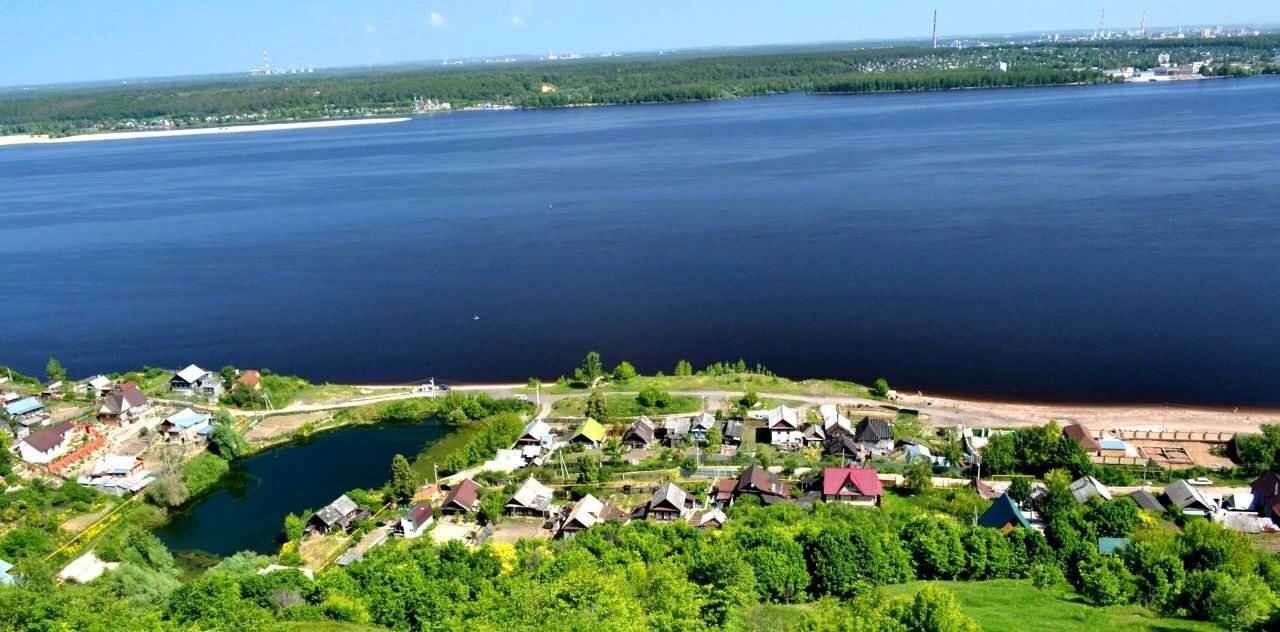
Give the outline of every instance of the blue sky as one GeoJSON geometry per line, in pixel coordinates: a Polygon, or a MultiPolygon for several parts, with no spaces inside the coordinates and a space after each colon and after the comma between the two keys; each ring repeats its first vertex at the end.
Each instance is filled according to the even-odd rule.
{"type": "MultiPolygon", "coordinates": [[[[5,0],[0,3],[0,85],[22,85],[70,81],[243,71],[261,64],[261,47],[268,46],[277,66],[346,66],[457,57],[529,53],[626,51],[725,45],[746,45],[928,36],[932,11],[938,9],[942,35],[954,35],[1096,28],[1102,3],[1025,0],[649,0],[376,0],[360,1],[246,0],[190,1],[168,0],[5,0]]],[[[1246,0],[1237,2],[1105,0],[1108,28],[1137,27],[1143,9],[1148,11],[1148,26],[1280,22],[1280,1],[1246,0]]]]}

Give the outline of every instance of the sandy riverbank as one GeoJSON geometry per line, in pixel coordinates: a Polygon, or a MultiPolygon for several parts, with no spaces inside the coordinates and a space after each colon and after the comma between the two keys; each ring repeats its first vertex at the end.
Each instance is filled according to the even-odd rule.
{"type": "Polygon", "coordinates": [[[380,117],[382,118],[339,119],[227,126],[187,128],[168,130],[117,132],[78,135],[56,138],[50,138],[46,136],[20,135],[0,136],[0,146],[34,144],[53,144],[113,140],[131,140],[145,138],[162,138],[237,133],[274,131],[394,123],[410,121],[409,117],[380,117]]]}

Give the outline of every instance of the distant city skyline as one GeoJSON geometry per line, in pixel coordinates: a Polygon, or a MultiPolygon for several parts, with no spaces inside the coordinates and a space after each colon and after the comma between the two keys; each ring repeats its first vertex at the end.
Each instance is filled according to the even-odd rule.
{"type": "Polygon", "coordinates": [[[1095,30],[1105,5],[1107,30],[1136,29],[1145,10],[1148,29],[1177,26],[1262,25],[1280,22],[1280,2],[1247,1],[1225,5],[1186,0],[1157,3],[1120,0],[1095,5],[997,0],[977,3],[954,0],[861,3],[844,0],[813,0],[784,6],[764,0],[703,0],[695,4],[663,0],[644,3],[603,3],[586,0],[380,0],[358,3],[285,0],[271,2],[232,0],[198,7],[158,0],[142,0],[124,5],[86,0],[67,0],[51,3],[17,0],[0,6],[0,85],[6,86],[170,76],[245,72],[262,67],[261,48],[269,47],[275,69],[344,67],[444,59],[556,53],[593,53],[930,37],[933,11],[939,11],[939,37],[1095,30]]]}

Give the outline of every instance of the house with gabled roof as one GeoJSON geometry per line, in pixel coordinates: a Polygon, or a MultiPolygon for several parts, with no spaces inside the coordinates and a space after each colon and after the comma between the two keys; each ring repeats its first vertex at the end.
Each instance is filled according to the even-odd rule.
{"type": "Polygon", "coordinates": [[[261,374],[258,370],[248,369],[241,372],[235,381],[235,385],[243,385],[248,388],[255,390],[261,390],[261,374]]]}
{"type": "Polygon", "coordinates": [[[145,488],[154,478],[144,467],[144,460],[136,455],[109,454],[100,456],[89,474],[78,477],[78,482],[83,485],[97,489],[105,493],[117,496],[138,492],[145,488]]]}
{"type": "Polygon", "coordinates": [[[753,464],[743,469],[738,479],[728,479],[734,481],[732,489],[731,501],[745,494],[755,495],[764,500],[768,497],[779,498],[785,498],[789,493],[789,486],[781,482],[776,474],[770,472],[758,464],[753,464]]]}
{"type": "Polygon", "coordinates": [[[344,494],[314,514],[308,522],[308,530],[314,533],[326,534],[339,530],[345,531],[350,528],[355,521],[369,515],[368,511],[360,509],[356,503],[344,494]]]}
{"type": "Polygon", "coordinates": [[[797,447],[803,443],[803,433],[798,418],[797,411],[784,405],[769,411],[766,420],[766,427],[770,432],[771,439],[770,443],[776,447],[788,449],[797,447]]]}
{"type": "Polygon", "coordinates": [[[144,413],[150,408],[150,401],[140,389],[134,387],[111,395],[105,398],[99,409],[98,418],[102,422],[118,426],[135,422],[144,413]]]}
{"type": "Polygon", "coordinates": [[[4,409],[6,414],[17,423],[29,427],[47,418],[43,405],[36,397],[25,397],[5,404],[4,409]]]}
{"type": "Polygon", "coordinates": [[[39,464],[47,464],[60,457],[68,451],[75,440],[82,435],[81,430],[69,421],[49,428],[30,433],[23,438],[18,445],[20,458],[30,463],[39,464]]]}
{"type": "Polygon", "coordinates": [[[1273,471],[1268,471],[1251,483],[1250,488],[1255,498],[1255,505],[1263,516],[1280,517],[1280,475],[1273,471]]]}
{"type": "Polygon", "coordinates": [[[699,443],[706,443],[708,434],[713,428],[717,428],[719,423],[713,415],[705,411],[703,411],[694,416],[690,420],[690,425],[689,434],[691,439],[699,443]]]}
{"type": "Polygon", "coordinates": [[[601,423],[591,418],[587,418],[577,427],[570,439],[570,442],[587,444],[597,448],[604,439],[606,435],[606,429],[601,423]]]}
{"type": "Polygon", "coordinates": [[[567,512],[557,531],[559,537],[569,537],[577,533],[591,528],[609,520],[616,520],[629,521],[629,516],[624,512],[588,494],[567,508],[567,512]]]}
{"type": "Polygon", "coordinates": [[[715,508],[694,516],[690,520],[690,524],[696,528],[701,529],[720,529],[727,521],[727,516],[721,509],[715,508]]]}
{"type": "Polygon", "coordinates": [[[837,501],[876,507],[880,506],[884,488],[878,478],[878,470],[850,466],[837,468],[833,467],[824,468],[821,483],[822,487],[821,491],[823,500],[829,502],[837,501]]]}
{"type": "Polygon", "coordinates": [[[210,415],[198,412],[189,407],[166,418],[156,429],[171,443],[186,443],[200,440],[205,436],[204,432],[210,428],[210,415]]]}
{"type": "Polygon", "coordinates": [[[551,426],[543,420],[535,419],[527,424],[516,441],[516,446],[525,446],[529,445],[540,446],[546,446],[551,444],[554,440],[554,435],[551,426]]]}
{"type": "Polygon", "coordinates": [[[534,477],[530,476],[523,482],[521,486],[507,502],[504,506],[504,511],[509,515],[548,517],[550,513],[553,494],[552,490],[539,482],[534,477]]]}
{"type": "Polygon", "coordinates": [[[672,521],[685,518],[693,508],[696,500],[682,488],[673,482],[666,482],[657,489],[648,503],[644,507],[643,514],[646,519],[665,521],[672,521]]]}
{"type": "Polygon", "coordinates": [[[1069,489],[1077,502],[1083,504],[1088,503],[1093,497],[1100,497],[1106,500],[1112,500],[1112,495],[1108,488],[1092,476],[1086,475],[1074,481],[1069,485],[1069,489]]]}
{"type": "Polygon", "coordinates": [[[679,447],[683,445],[689,436],[690,429],[692,424],[690,419],[686,417],[671,417],[664,420],[662,427],[660,430],[659,435],[664,445],[671,447],[679,447]]]}
{"type": "Polygon", "coordinates": [[[1217,506],[1198,489],[1182,479],[1178,479],[1165,488],[1165,494],[1170,504],[1178,506],[1184,514],[1208,516],[1217,510],[1217,506]]]}
{"type": "Polygon", "coordinates": [[[1087,427],[1082,424],[1076,423],[1067,425],[1062,428],[1062,432],[1065,437],[1075,441],[1080,444],[1089,455],[1097,455],[1102,448],[1098,440],[1087,427]]]}
{"type": "Polygon", "coordinates": [[[84,383],[84,388],[91,393],[97,395],[105,395],[110,393],[116,388],[116,382],[102,375],[98,375],[88,380],[84,383]]]}
{"type": "Polygon", "coordinates": [[[421,535],[434,521],[434,509],[428,501],[422,501],[410,508],[399,520],[395,530],[398,535],[407,539],[412,539],[421,535]]]}
{"type": "Polygon", "coordinates": [[[1006,493],[998,497],[988,510],[978,519],[976,524],[983,527],[992,528],[1007,532],[1017,527],[1031,528],[1030,522],[1025,516],[1010,495],[1006,493]]]}
{"type": "Polygon", "coordinates": [[[857,445],[852,434],[840,432],[836,432],[828,437],[826,444],[826,453],[833,456],[855,460],[860,459],[861,451],[857,445]]]}
{"type": "Polygon", "coordinates": [[[1142,509],[1148,511],[1153,511],[1159,513],[1164,513],[1166,509],[1163,503],[1152,493],[1144,490],[1140,490],[1131,494],[1130,497],[1142,509]]]}
{"type": "Polygon", "coordinates": [[[653,421],[646,416],[639,416],[631,425],[624,434],[621,441],[623,445],[630,449],[647,449],[653,442],[655,438],[655,427],[653,421]]]}
{"type": "Polygon", "coordinates": [[[741,420],[727,420],[722,433],[723,442],[727,445],[741,445],[744,436],[745,426],[741,420]]]}
{"type": "Polygon", "coordinates": [[[479,506],[481,486],[470,478],[466,478],[452,489],[440,506],[440,514],[465,514],[477,510],[479,506]]]}
{"type": "Polygon", "coordinates": [[[824,445],[826,440],[826,435],[825,428],[820,424],[812,424],[805,427],[802,434],[802,439],[805,446],[810,447],[816,447],[824,445]]]}
{"type": "Polygon", "coordinates": [[[891,423],[885,419],[880,418],[864,417],[857,425],[854,432],[855,443],[864,451],[885,451],[892,450],[894,446],[894,440],[891,423]]]}
{"type": "Polygon", "coordinates": [[[216,375],[193,364],[175,374],[170,381],[171,390],[188,393],[215,401],[225,389],[220,375],[216,375]]]}

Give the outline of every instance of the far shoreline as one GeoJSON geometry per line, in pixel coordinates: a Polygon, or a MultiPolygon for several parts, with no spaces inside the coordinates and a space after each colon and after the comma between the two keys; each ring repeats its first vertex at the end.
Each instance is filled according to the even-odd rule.
{"type": "Polygon", "coordinates": [[[20,135],[0,136],[0,147],[11,146],[55,144],[117,140],[133,140],[149,138],[165,138],[253,132],[281,131],[305,129],[354,126],[405,122],[413,120],[409,117],[371,117],[350,119],[326,119],[284,122],[185,128],[179,129],[92,133],[94,134],[78,134],[56,138],[34,135],[20,135]]]}

